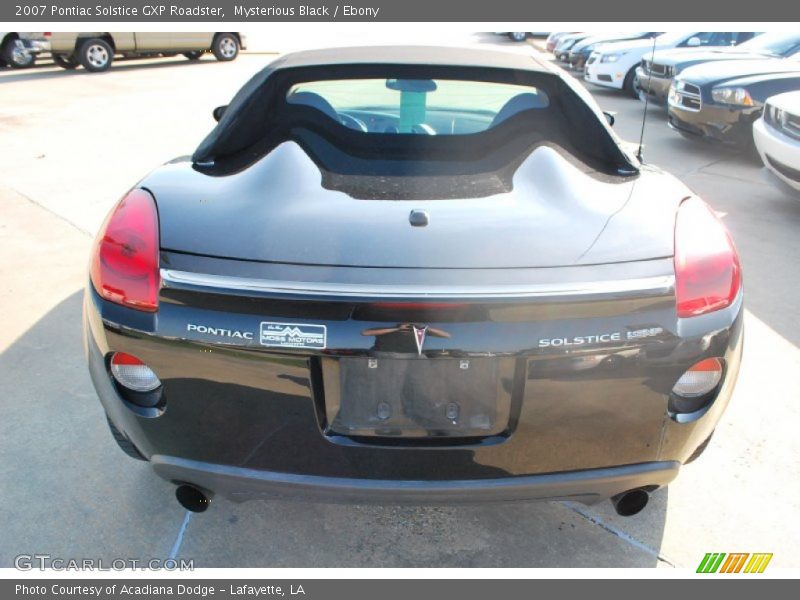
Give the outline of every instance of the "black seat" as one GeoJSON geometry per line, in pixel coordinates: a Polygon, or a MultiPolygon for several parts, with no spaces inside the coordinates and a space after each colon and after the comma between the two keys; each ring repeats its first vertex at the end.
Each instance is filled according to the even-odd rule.
{"type": "Polygon", "coordinates": [[[494,127],[513,116],[525,110],[539,109],[546,108],[548,104],[546,97],[539,93],[526,92],[517,95],[508,100],[498,112],[492,120],[490,127],[494,127]]]}
{"type": "Polygon", "coordinates": [[[324,98],[318,94],[313,92],[302,91],[291,94],[286,101],[292,104],[298,104],[308,106],[318,110],[338,123],[341,119],[334,107],[324,98]]]}

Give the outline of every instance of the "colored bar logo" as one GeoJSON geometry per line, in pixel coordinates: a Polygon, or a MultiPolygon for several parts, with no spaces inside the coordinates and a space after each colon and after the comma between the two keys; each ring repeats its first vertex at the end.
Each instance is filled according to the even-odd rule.
{"type": "Polygon", "coordinates": [[[707,553],[701,561],[696,571],[698,573],[763,573],[774,555],[771,553],[707,553]]]}

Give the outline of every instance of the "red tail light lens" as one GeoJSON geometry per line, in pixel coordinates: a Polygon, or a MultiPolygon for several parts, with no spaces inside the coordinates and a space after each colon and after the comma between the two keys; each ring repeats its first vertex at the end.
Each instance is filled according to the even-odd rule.
{"type": "Polygon", "coordinates": [[[154,199],[146,190],[136,189],[126,195],[113,210],[99,232],[93,257],[90,275],[94,288],[106,300],[142,311],[155,312],[158,307],[158,292],[160,284],[159,261],[158,217],[154,199]]]}
{"type": "Polygon", "coordinates": [[[675,234],[675,258],[677,313],[680,318],[693,317],[725,308],[733,302],[741,286],[741,269],[738,255],[728,230],[704,201],[693,197],[683,202],[678,211],[675,234]]]}

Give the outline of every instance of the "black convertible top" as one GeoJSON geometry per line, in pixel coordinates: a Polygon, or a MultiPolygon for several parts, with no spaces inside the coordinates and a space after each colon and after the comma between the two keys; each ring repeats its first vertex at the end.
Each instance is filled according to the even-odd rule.
{"type": "MultiPolygon", "coordinates": [[[[629,176],[638,173],[638,161],[621,147],[590,95],[579,85],[546,62],[532,55],[468,48],[412,46],[380,46],[312,50],[287,54],[272,62],[250,79],[234,97],[217,125],[201,143],[192,156],[195,166],[212,175],[229,173],[248,166],[285,141],[297,141],[323,170],[343,172],[339,168],[324,162],[323,141],[352,157],[433,161],[439,164],[483,160],[495,153],[494,162],[519,163],[535,145],[553,145],[592,170],[603,174],[629,176]],[[420,79],[458,79],[528,85],[544,90],[552,102],[546,111],[525,111],[489,131],[458,137],[473,138],[471,142],[444,138],[453,136],[408,136],[358,133],[331,121],[316,109],[287,103],[286,94],[292,85],[306,81],[389,77],[420,79]],[[502,158],[514,153],[518,154],[516,160],[502,158]]],[[[375,164],[375,160],[361,160],[366,174],[375,164]]]]}

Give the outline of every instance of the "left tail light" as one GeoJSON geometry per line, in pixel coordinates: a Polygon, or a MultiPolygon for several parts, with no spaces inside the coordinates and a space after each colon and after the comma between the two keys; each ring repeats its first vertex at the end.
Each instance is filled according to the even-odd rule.
{"type": "Polygon", "coordinates": [[[93,254],[90,275],[93,286],[99,295],[109,301],[141,311],[154,312],[158,310],[158,294],[160,285],[158,216],[154,198],[144,189],[134,189],[120,201],[107,218],[98,235],[93,254]]]}

